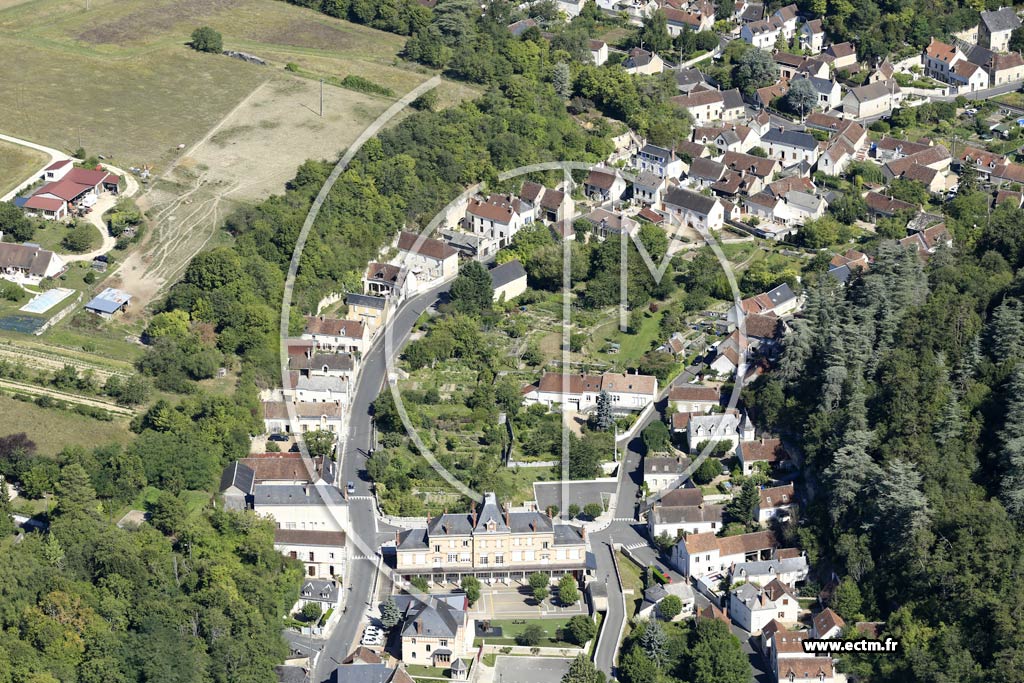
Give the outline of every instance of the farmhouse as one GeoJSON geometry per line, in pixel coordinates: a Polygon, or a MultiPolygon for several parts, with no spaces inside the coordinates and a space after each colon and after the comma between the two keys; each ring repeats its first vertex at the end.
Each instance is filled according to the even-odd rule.
{"type": "Polygon", "coordinates": [[[59,219],[63,218],[80,208],[88,208],[94,205],[100,194],[105,191],[118,192],[120,177],[101,169],[68,168],[69,163],[56,162],[44,171],[44,177],[54,179],[34,191],[32,195],[19,204],[28,212],[48,218],[59,219]]]}
{"type": "Polygon", "coordinates": [[[55,277],[63,273],[67,266],[61,257],[53,252],[34,245],[26,244],[22,245],[0,242],[0,278],[20,284],[38,285],[44,278],[55,277]]]}

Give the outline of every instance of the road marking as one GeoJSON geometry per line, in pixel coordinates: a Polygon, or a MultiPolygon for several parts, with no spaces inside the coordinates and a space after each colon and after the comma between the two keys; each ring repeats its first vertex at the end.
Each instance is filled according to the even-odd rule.
{"type": "Polygon", "coordinates": [[[642,547],[646,547],[649,545],[645,542],[639,542],[624,547],[627,550],[634,550],[642,547]]]}
{"type": "Polygon", "coordinates": [[[351,500],[362,501],[373,501],[375,497],[371,496],[352,496],[348,496],[348,500],[353,501],[351,500]]]}
{"type": "Polygon", "coordinates": [[[637,520],[633,517],[617,517],[613,519],[615,520],[613,521],[629,522],[634,522],[637,520]]]}

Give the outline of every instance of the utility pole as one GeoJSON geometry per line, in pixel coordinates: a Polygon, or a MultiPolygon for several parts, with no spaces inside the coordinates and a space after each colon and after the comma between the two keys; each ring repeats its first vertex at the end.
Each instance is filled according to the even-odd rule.
{"type": "Polygon", "coordinates": [[[324,90],[323,88],[324,82],[322,78],[320,80],[320,98],[319,115],[322,119],[323,115],[323,96],[324,90]]]}

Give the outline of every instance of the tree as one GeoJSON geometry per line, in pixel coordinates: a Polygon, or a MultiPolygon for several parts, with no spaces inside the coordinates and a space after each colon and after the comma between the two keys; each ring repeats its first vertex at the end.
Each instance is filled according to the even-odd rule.
{"type": "Polygon", "coordinates": [[[622,680],[626,683],[650,683],[660,680],[661,671],[656,663],[650,659],[640,647],[631,647],[622,659],[619,667],[622,680]]]}
{"type": "Polygon", "coordinates": [[[642,439],[647,453],[654,453],[667,451],[670,444],[670,433],[666,425],[660,420],[654,420],[642,431],[642,439]]]}
{"type": "Polygon", "coordinates": [[[607,391],[603,390],[598,394],[596,401],[596,428],[602,431],[608,431],[614,426],[614,418],[612,412],[611,399],[607,391]]]}
{"type": "Polygon", "coordinates": [[[568,514],[570,519],[574,519],[578,517],[581,511],[581,509],[579,505],[575,503],[571,503],[568,507],[568,514]]]}
{"type": "MultiPolygon", "coordinates": [[[[965,162],[961,164],[957,190],[958,194],[969,194],[977,191],[979,187],[979,175],[977,167],[975,163],[965,162]]],[[[1014,33],[1015,35],[1021,29],[1016,29],[1014,33]]]]}
{"type": "Polygon", "coordinates": [[[558,586],[558,596],[560,603],[564,606],[569,606],[574,604],[579,601],[580,595],[576,579],[572,576],[567,574],[560,579],[558,586]]]}
{"type": "Polygon", "coordinates": [[[750,522],[753,518],[754,510],[758,503],[760,498],[758,487],[753,480],[749,479],[744,482],[740,492],[725,506],[725,513],[731,520],[745,524],[750,522]]]}
{"type": "Polygon", "coordinates": [[[316,457],[328,457],[334,452],[335,437],[334,433],[328,430],[321,429],[317,429],[304,433],[303,438],[311,456],[316,457]]]}
{"type": "Polygon", "coordinates": [[[709,453],[709,456],[706,458],[692,475],[694,482],[700,485],[705,485],[709,483],[720,474],[722,469],[720,461],[713,457],[709,453]]]}
{"type": "Polygon", "coordinates": [[[197,51],[212,53],[220,53],[223,49],[223,43],[221,34],[207,25],[194,30],[191,36],[190,46],[197,51]]]}
{"type": "Polygon", "coordinates": [[[581,646],[591,640],[597,634],[597,626],[594,622],[588,615],[579,614],[572,617],[567,624],[566,630],[573,642],[581,646]]]}
{"type": "Polygon", "coordinates": [[[657,607],[658,615],[666,621],[670,621],[682,612],[682,601],[678,596],[671,594],[665,597],[658,603],[657,607]]]}
{"type": "Polygon", "coordinates": [[[580,653],[573,661],[570,665],[569,669],[563,677],[560,683],[601,683],[602,679],[594,663],[585,655],[580,653]]]}
{"type": "Polygon", "coordinates": [[[587,503],[583,509],[583,514],[593,520],[600,516],[604,510],[603,506],[599,503],[587,503]]]}
{"type": "Polygon", "coordinates": [[[644,18],[638,35],[638,39],[645,49],[656,53],[669,51],[672,46],[672,39],[668,31],[667,20],[664,11],[659,9],[644,18]]]}
{"type": "Polygon", "coordinates": [[[1008,46],[1009,52],[1020,52],[1024,51],[1024,27],[1018,27],[1012,31],[1008,46]]]}
{"type": "Polygon", "coordinates": [[[6,481],[0,476],[0,540],[14,533],[15,528],[13,520],[9,495],[6,481]]]}
{"type": "Polygon", "coordinates": [[[6,202],[0,202],[0,230],[5,238],[9,238],[16,242],[32,241],[37,226],[25,216],[24,212],[13,204],[6,202]]]}
{"type": "Polygon", "coordinates": [[[312,622],[320,618],[322,614],[322,609],[319,603],[315,602],[307,602],[300,611],[303,618],[308,622],[312,622]]]}
{"type": "Polygon", "coordinates": [[[73,253],[80,253],[85,252],[92,248],[95,239],[98,234],[96,228],[92,224],[84,222],[77,222],[63,238],[61,243],[64,248],[73,253]]]}
{"type": "Polygon", "coordinates": [[[565,62],[559,62],[553,67],[552,74],[552,84],[557,94],[565,100],[572,94],[572,79],[569,65],[565,62]]]}
{"type": "Polygon", "coordinates": [[[422,593],[429,593],[429,583],[424,577],[416,576],[410,579],[410,584],[415,588],[422,593]]]}
{"type": "Polygon", "coordinates": [[[847,576],[837,585],[830,599],[830,607],[845,620],[851,623],[861,616],[862,596],[858,585],[851,577],[847,576]]]}
{"type": "Polygon", "coordinates": [[[638,643],[648,658],[658,664],[664,661],[666,651],[667,637],[660,623],[655,619],[651,619],[646,622],[638,643]]]}
{"type": "Polygon", "coordinates": [[[770,54],[760,49],[749,49],[738,58],[734,74],[734,83],[747,94],[751,95],[756,89],[775,83],[778,79],[778,68],[770,54]]]}
{"type": "Polygon", "coordinates": [[[452,304],[455,310],[466,315],[477,315],[490,311],[493,300],[493,286],[490,276],[482,264],[475,260],[471,260],[461,267],[459,274],[452,284],[450,292],[452,304]]]}
{"type": "Polygon", "coordinates": [[[689,680],[695,683],[747,683],[750,679],[750,664],[742,649],[739,639],[731,633],[728,625],[716,619],[701,619],[696,622],[696,640],[691,651],[691,670],[689,680]]]}
{"type": "Polygon", "coordinates": [[[166,534],[174,534],[182,530],[187,514],[185,506],[177,496],[167,491],[161,491],[152,506],[150,519],[150,523],[157,529],[166,534]]]}
{"type": "Polygon", "coordinates": [[[120,390],[116,395],[112,394],[116,398],[118,403],[124,405],[140,405],[148,401],[152,390],[150,383],[146,378],[140,375],[132,375],[129,379],[120,386],[120,390]]]}
{"type": "Polygon", "coordinates": [[[792,112],[801,116],[811,112],[815,109],[817,102],[817,93],[809,79],[805,78],[801,78],[791,81],[789,89],[785,97],[785,103],[787,108],[792,112]]]}
{"type": "Polygon", "coordinates": [[[57,487],[58,499],[57,512],[62,516],[75,517],[81,515],[94,514],[97,509],[96,493],[88,475],[82,465],[77,463],[72,463],[64,467],[61,472],[57,487]]]}
{"type": "Polygon", "coordinates": [[[528,624],[520,633],[515,636],[516,643],[521,646],[537,646],[545,636],[545,632],[543,628],[536,624],[528,624]]]}
{"type": "Polygon", "coordinates": [[[547,574],[540,572],[535,572],[530,574],[527,580],[530,587],[535,590],[539,588],[543,588],[546,591],[550,583],[550,578],[547,574]]]}
{"type": "Polygon", "coordinates": [[[381,622],[385,629],[390,629],[397,625],[401,619],[401,614],[393,597],[390,597],[381,604],[380,615],[381,622]]]}
{"type": "Polygon", "coordinates": [[[537,603],[540,604],[548,597],[549,590],[546,586],[544,587],[534,587],[532,590],[532,596],[537,603]]]}
{"type": "Polygon", "coordinates": [[[466,575],[461,582],[461,586],[466,596],[468,602],[470,606],[474,605],[480,598],[481,594],[481,586],[480,582],[476,577],[466,575]]]}

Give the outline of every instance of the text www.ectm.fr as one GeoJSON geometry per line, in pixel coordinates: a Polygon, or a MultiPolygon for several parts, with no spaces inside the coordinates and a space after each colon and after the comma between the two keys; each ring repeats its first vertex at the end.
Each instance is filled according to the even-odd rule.
{"type": "Polygon", "coordinates": [[[830,654],[853,653],[892,653],[897,651],[899,647],[899,641],[887,637],[884,641],[868,639],[842,640],[807,639],[802,642],[805,653],[810,654],[830,654]]]}

